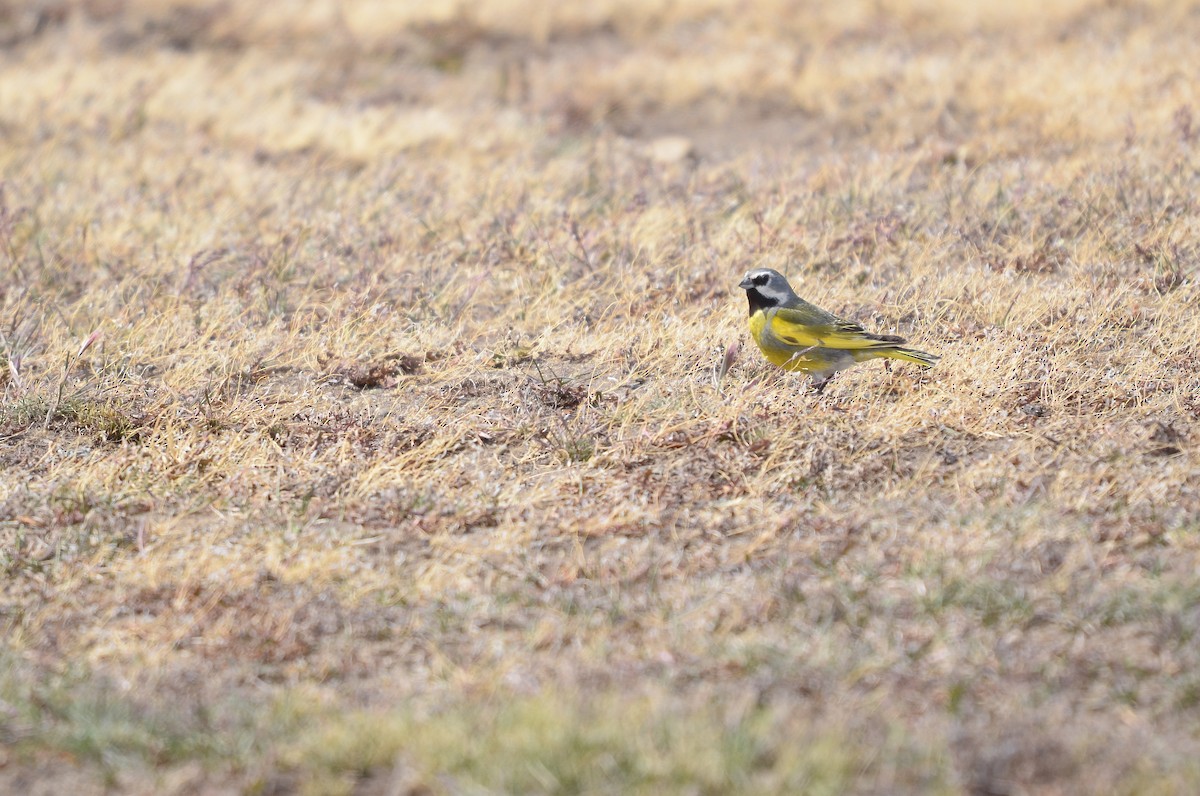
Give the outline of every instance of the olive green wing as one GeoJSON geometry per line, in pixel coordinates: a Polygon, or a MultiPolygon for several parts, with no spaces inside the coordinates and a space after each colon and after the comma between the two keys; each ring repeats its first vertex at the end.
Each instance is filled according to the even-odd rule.
{"type": "Polygon", "coordinates": [[[906,342],[902,337],[887,335],[877,335],[869,333],[859,324],[843,320],[811,305],[779,308],[771,319],[770,333],[787,344],[802,347],[811,346],[838,349],[862,349],[894,346],[906,342]]]}

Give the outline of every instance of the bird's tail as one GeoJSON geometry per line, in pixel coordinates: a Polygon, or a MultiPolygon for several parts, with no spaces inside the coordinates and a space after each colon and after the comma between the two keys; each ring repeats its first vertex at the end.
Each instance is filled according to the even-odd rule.
{"type": "Polygon", "coordinates": [[[927,367],[931,367],[937,363],[941,356],[921,351],[915,349],[900,347],[893,348],[878,349],[878,355],[889,358],[907,361],[927,367]]]}

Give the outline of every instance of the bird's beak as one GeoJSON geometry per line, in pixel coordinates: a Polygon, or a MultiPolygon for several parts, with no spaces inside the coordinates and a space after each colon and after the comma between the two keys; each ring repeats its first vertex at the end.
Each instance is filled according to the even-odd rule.
{"type": "Polygon", "coordinates": [[[748,275],[738,284],[741,289],[747,290],[751,289],[755,285],[748,275]]]}

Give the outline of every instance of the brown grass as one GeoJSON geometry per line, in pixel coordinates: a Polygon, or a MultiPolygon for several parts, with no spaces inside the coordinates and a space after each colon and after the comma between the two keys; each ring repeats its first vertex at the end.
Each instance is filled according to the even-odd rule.
{"type": "Polygon", "coordinates": [[[1200,789],[1200,455],[1198,91],[1200,19],[1186,4],[1049,1],[985,10],[943,0],[869,2],[298,2],[51,0],[0,3],[0,627],[0,790],[44,792],[461,793],[1191,793],[1200,789]],[[821,398],[747,349],[718,382],[725,349],[746,336],[739,276],[757,265],[778,268],[814,303],[944,356],[935,370],[865,365],[840,375],[821,398]]]}

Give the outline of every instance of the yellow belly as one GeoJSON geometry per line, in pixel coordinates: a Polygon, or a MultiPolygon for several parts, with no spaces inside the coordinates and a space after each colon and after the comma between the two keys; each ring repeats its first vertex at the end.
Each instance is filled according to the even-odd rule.
{"type": "Polygon", "coordinates": [[[750,334],[766,358],[772,363],[790,371],[801,371],[805,373],[827,373],[839,370],[855,363],[853,355],[830,348],[811,348],[804,346],[791,346],[781,341],[767,330],[767,313],[759,311],[750,316],[750,334]]]}

